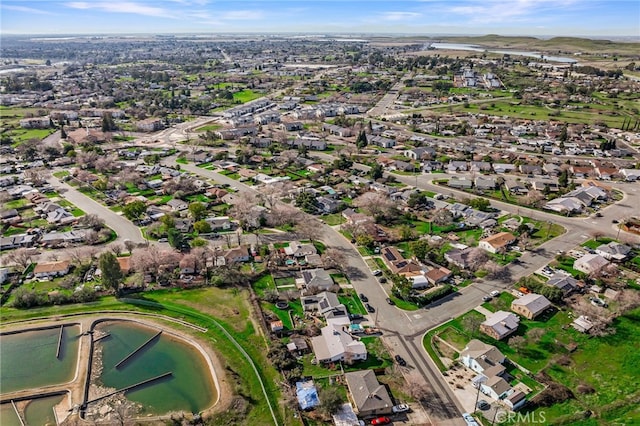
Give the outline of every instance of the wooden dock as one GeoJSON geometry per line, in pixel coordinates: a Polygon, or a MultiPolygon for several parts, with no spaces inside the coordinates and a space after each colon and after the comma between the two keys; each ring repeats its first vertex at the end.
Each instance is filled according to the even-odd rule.
{"type": "Polygon", "coordinates": [[[120,389],[101,396],[92,400],[88,401],[85,405],[89,405],[90,404],[101,400],[122,392],[126,392],[138,387],[166,378],[172,376],[173,372],[167,372],[160,375],[151,378],[126,387],[120,389]]]}
{"type": "Polygon", "coordinates": [[[56,357],[58,359],[60,359],[60,356],[63,339],[64,325],[61,325],[60,328],[57,346],[56,357]]]}
{"type": "Polygon", "coordinates": [[[115,369],[119,369],[128,361],[147,346],[153,341],[159,337],[162,333],[162,329],[160,331],[145,342],[136,349],[131,353],[115,365],[115,369]]]}

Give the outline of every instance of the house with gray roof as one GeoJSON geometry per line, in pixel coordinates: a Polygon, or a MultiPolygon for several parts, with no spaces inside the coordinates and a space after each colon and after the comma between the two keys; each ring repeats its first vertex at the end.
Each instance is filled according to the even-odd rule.
{"type": "Polygon", "coordinates": [[[560,273],[556,273],[550,277],[546,284],[560,289],[566,297],[579,288],[578,284],[578,280],[568,275],[560,273]]]}
{"type": "Polygon", "coordinates": [[[628,257],[631,252],[631,248],[623,244],[613,241],[612,241],[607,244],[603,244],[595,249],[596,254],[598,254],[608,260],[617,261],[623,261],[628,257]]]}
{"type": "Polygon", "coordinates": [[[343,325],[330,324],[321,329],[321,335],[312,338],[311,341],[316,360],[320,363],[327,363],[341,361],[346,361],[350,362],[367,359],[367,350],[365,345],[359,340],[353,338],[345,329],[343,325]]]}
{"type": "Polygon", "coordinates": [[[530,293],[514,300],[511,305],[511,310],[524,317],[531,320],[534,319],[552,306],[550,301],[542,295],[530,293]]]}
{"type": "Polygon", "coordinates": [[[352,401],[356,411],[360,417],[374,416],[388,414],[392,412],[393,403],[386,387],[378,382],[376,375],[373,370],[363,370],[346,373],[345,378],[349,392],[350,401],[352,401]]]}
{"type": "Polygon", "coordinates": [[[497,340],[500,340],[516,332],[518,328],[520,320],[517,316],[512,313],[504,311],[497,311],[488,317],[485,321],[480,324],[480,331],[497,340]]]}
{"type": "Polygon", "coordinates": [[[334,281],[327,271],[321,268],[317,268],[315,269],[307,270],[302,272],[303,279],[305,288],[310,289],[317,289],[323,291],[327,291],[334,285],[334,281]]]}

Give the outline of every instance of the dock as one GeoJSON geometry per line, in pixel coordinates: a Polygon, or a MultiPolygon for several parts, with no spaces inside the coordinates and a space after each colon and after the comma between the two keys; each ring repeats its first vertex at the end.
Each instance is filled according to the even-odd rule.
{"type": "Polygon", "coordinates": [[[141,351],[153,341],[159,337],[162,333],[162,329],[160,331],[145,342],[137,348],[131,353],[115,365],[115,369],[119,369],[127,362],[133,357],[141,351]]]}
{"type": "Polygon", "coordinates": [[[62,344],[63,339],[64,325],[61,325],[60,328],[57,346],[56,354],[56,358],[59,359],[60,359],[60,355],[62,344]]]}
{"type": "Polygon", "coordinates": [[[101,396],[92,400],[86,402],[85,406],[109,397],[122,392],[124,393],[138,387],[166,378],[172,376],[173,373],[171,371],[162,374],[125,387],[101,396]]]}
{"type": "Polygon", "coordinates": [[[22,426],[26,426],[24,421],[14,401],[15,400],[11,400],[11,403],[14,410],[22,426]]]}

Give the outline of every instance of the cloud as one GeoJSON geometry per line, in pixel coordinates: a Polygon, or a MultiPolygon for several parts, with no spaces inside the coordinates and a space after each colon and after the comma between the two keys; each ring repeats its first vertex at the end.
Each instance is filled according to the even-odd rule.
{"type": "Polygon", "coordinates": [[[469,17],[472,23],[490,23],[513,22],[514,20],[535,19],[540,13],[568,7],[576,4],[578,0],[496,0],[494,1],[489,0],[485,1],[472,1],[462,5],[457,5],[449,8],[447,11],[455,15],[461,15],[469,17]]]}
{"type": "Polygon", "coordinates": [[[389,11],[382,14],[382,19],[389,21],[401,21],[414,19],[419,18],[423,15],[422,14],[414,12],[393,11],[389,11]]]}
{"type": "Polygon", "coordinates": [[[264,18],[264,13],[259,10],[232,10],[221,13],[220,18],[223,20],[256,20],[264,18]]]}
{"type": "Polygon", "coordinates": [[[9,10],[33,14],[50,15],[55,15],[55,13],[48,11],[33,8],[29,7],[13,5],[8,5],[4,4],[0,6],[1,9],[9,10]]]}
{"type": "Polygon", "coordinates": [[[133,2],[123,1],[105,2],[107,1],[87,2],[79,1],[81,2],[73,2],[65,3],[66,6],[75,9],[85,10],[94,9],[114,13],[125,13],[156,17],[175,18],[176,15],[165,9],[133,2]]]}

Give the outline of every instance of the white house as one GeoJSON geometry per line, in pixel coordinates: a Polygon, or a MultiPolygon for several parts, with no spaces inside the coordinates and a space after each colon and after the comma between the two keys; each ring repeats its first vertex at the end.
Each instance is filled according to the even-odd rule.
{"type": "Polygon", "coordinates": [[[315,356],[318,362],[325,363],[341,361],[355,361],[367,359],[367,350],[365,345],[360,341],[355,339],[341,326],[331,324],[321,329],[321,335],[312,338],[312,344],[315,356]]]}
{"type": "Polygon", "coordinates": [[[590,274],[600,270],[610,263],[605,258],[598,254],[587,254],[575,260],[573,267],[575,269],[586,274],[590,274]]]}

